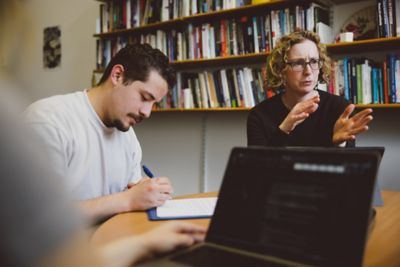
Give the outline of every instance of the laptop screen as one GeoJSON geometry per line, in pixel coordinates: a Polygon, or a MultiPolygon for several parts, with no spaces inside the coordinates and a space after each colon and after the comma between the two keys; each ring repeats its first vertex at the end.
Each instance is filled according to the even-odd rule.
{"type": "Polygon", "coordinates": [[[319,150],[314,149],[309,152],[266,148],[237,148],[232,151],[220,192],[219,198],[207,237],[207,241],[287,259],[306,264],[329,266],[356,266],[361,264],[363,253],[372,193],[377,164],[377,155],[365,153],[342,153],[337,151],[319,150]]]}

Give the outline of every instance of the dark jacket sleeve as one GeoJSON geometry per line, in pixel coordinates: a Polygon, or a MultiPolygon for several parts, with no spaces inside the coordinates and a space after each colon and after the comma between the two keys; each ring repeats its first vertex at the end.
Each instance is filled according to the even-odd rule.
{"type": "Polygon", "coordinates": [[[282,131],[279,127],[266,116],[264,116],[255,110],[252,110],[249,115],[247,121],[247,142],[248,146],[285,146],[288,141],[288,135],[282,131]]]}

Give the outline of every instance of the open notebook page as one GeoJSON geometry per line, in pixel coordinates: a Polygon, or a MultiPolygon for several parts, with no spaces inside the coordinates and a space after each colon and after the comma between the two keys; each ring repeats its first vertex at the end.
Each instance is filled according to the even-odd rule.
{"type": "Polygon", "coordinates": [[[157,208],[157,216],[161,218],[168,217],[179,217],[186,218],[184,217],[205,216],[212,216],[216,205],[217,197],[209,197],[207,198],[199,198],[183,199],[169,200],[165,202],[165,204],[157,208]]]}

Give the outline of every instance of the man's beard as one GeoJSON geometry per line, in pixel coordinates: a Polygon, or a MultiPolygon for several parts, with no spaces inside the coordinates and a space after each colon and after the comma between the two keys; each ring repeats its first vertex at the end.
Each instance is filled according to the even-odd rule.
{"type": "Polygon", "coordinates": [[[121,120],[116,120],[113,122],[113,126],[111,127],[115,127],[118,130],[122,132],[126,132],[130,129],[130,125],[129,124],[127,128],[124,124],[123,124],[121,120]]]}

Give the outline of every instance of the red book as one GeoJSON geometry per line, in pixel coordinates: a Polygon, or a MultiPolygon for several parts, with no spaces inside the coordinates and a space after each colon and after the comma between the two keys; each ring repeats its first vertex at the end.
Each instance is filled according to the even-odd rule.
{"type": "Polygon", "coordinates": [[[123,0],[122,3],[122,21],[123,23],[122,28],[127,28],[127,10],[126,6],[127,6],[126,0],[123,0]]]}
{"type": "Polygon", "coordinates": [[[226,57],[227,56],[227,52],[226,35],[226,28],[225,21],[221,19],[220,24],[221,25],[220,28],[221,46],[221,55],[222,57],[226,57]]]}
{"type": "Polygon", "coordinates": [[[383,85],[384,99],[384,103],[387,104],[389,103],[389,99],[388,82],[388,74],[386,58],[383,62],[382,75],[383,73],[383,85]]]}

